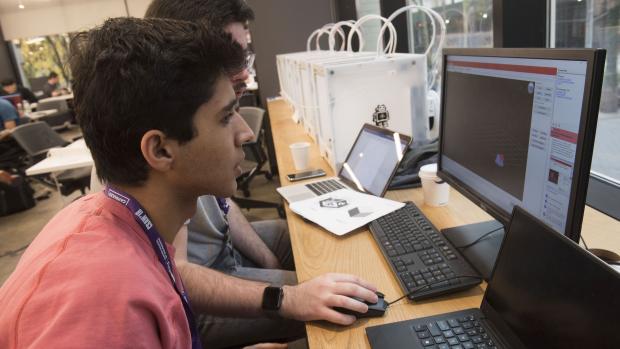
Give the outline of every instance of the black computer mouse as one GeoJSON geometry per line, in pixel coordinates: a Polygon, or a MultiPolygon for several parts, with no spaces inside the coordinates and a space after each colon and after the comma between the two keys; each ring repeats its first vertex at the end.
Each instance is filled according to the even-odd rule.
{"type": "Polygon", "coordinates": [[[356,297],[350,297],[364,303],[368,305],[368,311],[365,313],[360,313],[350,309],[346,308],[335,307],[334,310],[344,314],[356,316],[354,317],[359,318],[379,317],[384,315],[386,310],[389,306],[388,302],[385,301],[384,296],[381,292],[376,292],[378,299],[377,303],[370,303],[356,297]]]}

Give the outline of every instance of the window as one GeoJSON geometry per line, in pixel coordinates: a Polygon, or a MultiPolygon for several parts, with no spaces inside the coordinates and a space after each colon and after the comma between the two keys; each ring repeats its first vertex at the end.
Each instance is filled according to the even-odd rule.
{"type": "MultiPolygon", "coordinates": [[[[361,28],[362,34],[364,38],[364,51],[376,51],[377,47],[377,40],[380,29],[383,23],[378,20],[370,20],[363,24],[361,28]]],[[[370,14],[375,14],[380,15],[381,11],[380,0],[358,0],[356,3],[357,19],[358,19],[370,14]]]]}
{"type": "MultiPolygon", "coordinates": [[[[447,34],[444,47],[492,47],[493,43],[492,0],[474,0],[470,1],[458,0],[408,0],[408,5],[416,4],[431,8],[437,12],[443,17],[446,24],[447,34]]],[[[430,26],[426,25],[428,19],[425,14],[411,12],[408,18],[409,40],[410,52],[423,52],[428,44],[432,30],[430,26]]]]}
{"type": "Polygon", "coordinates": [[[592,174],[620,186],[620,140],[617,135],[620,134],[620,81],[618,75],[620,62],[618,58],[620,50],[619,42],[620,36],[620,0],[555,0],[550,12],[550,41],[552,46],[569,48],[588,47],[601,47],[607,49],[607,55],[594,151],[592,163],[592,174]]]}
{"type": "Polygon", "coordinates": [[[67,63],[68,63],[69,48],[70,40],[69,35],[66,34],[62,35],[53,35],[37,37],[25,39],[16,39],[12,41],[14,55],[25,83],[31,87],[36,89],[42,86],[31,86],[35,81],[42,82],[46,81],[49,73],[53,71],[59,75],[61,85],[67,85],[71,78],[67,63]]]}

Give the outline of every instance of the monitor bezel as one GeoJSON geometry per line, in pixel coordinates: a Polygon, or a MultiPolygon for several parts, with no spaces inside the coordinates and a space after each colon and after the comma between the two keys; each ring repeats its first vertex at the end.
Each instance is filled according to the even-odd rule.
{"type": "Polygon", "coordinates": [[[566,229],[562,233],[574,241],[579,241],[591,164],[599,108],[606,51],[602,49],[560,49],[538,48],[476,48],[472,49],[455,48],[443,50],[443,59],[444,75],[442,73],[439,154],[437,175],[496,219],[506,227],[510,220],[512,212],[506,212],[501,208],[488,200],[454,176],[443,171],[442,162],[445,118],[446,88],[446,76],[447,60],[449,56],[476,56],[510,58],[545,59],[583,61],[587,62],[584,92],[575,162],[575,168],[580,169],[574,174],[567,216],[566,229]]]}

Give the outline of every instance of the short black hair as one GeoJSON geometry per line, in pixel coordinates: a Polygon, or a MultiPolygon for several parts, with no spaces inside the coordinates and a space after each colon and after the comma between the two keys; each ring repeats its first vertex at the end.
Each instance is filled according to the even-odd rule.
{"type": "Polygon", "coordinates": [[[109,183],[132,185],[140,185],[148,178],[149,168],[141,152],[140,145],[141,139],[148,130],[156,129],[184,144],[195,136],[193,118],[198,108],[212,98],[217,80],[244,69],[243,49],[222,31],[209,30],[203,25],[189,22],[163,19],[116,18],[107,20],[100,28],[78,34],[72,41],[70,63],[73,74],[74,105],[85,141],[92,154],[99,179],[109,183]]]}
{"type": "Polygon", "coordinates": [[[12,78],[4,78],[0,83],[3,87],[9,86],[14,84],[17,82],[12,78]]]}
{"type": "Polygon", "coordinates": [[[48,76],[48,79],[57,78],[58,76],[58,74],[56,72],[52,71],[51,71],[48,76]]]}
{"type": "Polygon", "coordinates": [[[152,0],[145,14],[145,17],[162,18],[167,18],[197,22],[202,22],[207,24],[211,27],[221,29],[232,23],[239,22],[244,24],[248,21],[254,20],[254,13],[244,0],[152,0]]]}

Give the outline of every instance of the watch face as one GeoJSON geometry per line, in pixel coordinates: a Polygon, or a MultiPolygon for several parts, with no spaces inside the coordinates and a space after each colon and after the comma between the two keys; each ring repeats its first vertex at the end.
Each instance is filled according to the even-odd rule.
{"type": "Polygon", "coordinates": [[[262,308],[266,310],[279,310],[281,305],[282,297],[282,289],[279,287],[266,287],[263,295],[263,299],[262,308]]]}

